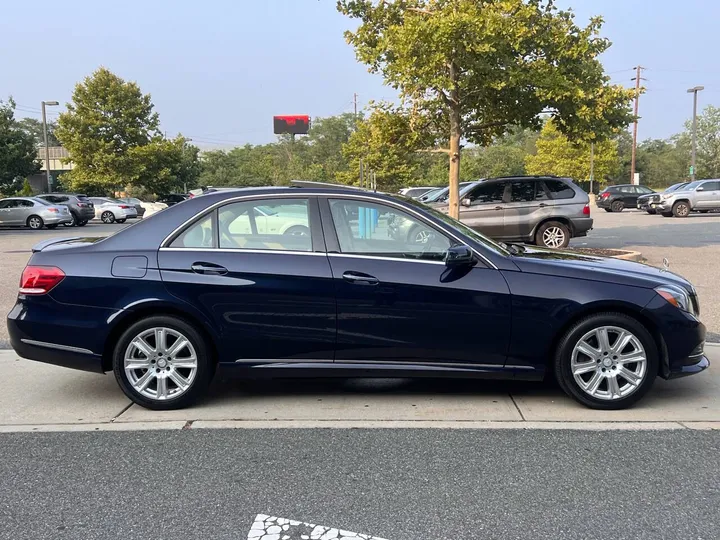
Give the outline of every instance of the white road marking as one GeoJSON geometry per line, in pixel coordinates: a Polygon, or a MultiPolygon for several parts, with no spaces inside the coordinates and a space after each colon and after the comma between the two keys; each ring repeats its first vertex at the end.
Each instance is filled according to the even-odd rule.
{"type": "Polygon", "coordinates": [[[247,540],[384,540],[384,539],[366,534],[356,533],[350,531],[287,519],[279,517],[258,514],[247,536],[247,540]]]}

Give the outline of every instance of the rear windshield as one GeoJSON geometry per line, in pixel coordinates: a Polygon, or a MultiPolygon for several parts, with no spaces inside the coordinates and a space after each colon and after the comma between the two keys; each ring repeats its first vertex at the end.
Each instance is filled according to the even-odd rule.
{"type": "Polygon", "coordinates": [[[79,194],[75,196],[79,201],[85,202],[89,202],[89,198],[85,195],[83,194],[79,194]]]}

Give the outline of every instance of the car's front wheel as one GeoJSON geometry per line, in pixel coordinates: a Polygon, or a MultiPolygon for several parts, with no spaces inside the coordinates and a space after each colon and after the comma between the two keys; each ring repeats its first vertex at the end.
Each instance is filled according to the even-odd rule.
{"type": "Polygon", "coordinates": [[[124,393],[134,402],[146,408],[157,410],[179,409],[188,406],[204,394],[214,372],[214,364],[207,344],[200,333],[191,325],[179,318],[168,316],[152,316],[139,321],[125,331],[116,344],[113,357],[113,368],[116,379],[124,393]]]}
{"type": "Polygon", "coordinates": [[[609,410],[626,408],[638,401],[651,388],[658,373],[659,357],[656,344],[648,330],[636,319],[621,313],[602,313],[587,317],[574,324],[560,341],[556,355],[554,369],[559,384],[564,391],[579,402],[591,408],[609,410]]]}
{"type": "Polygon", "coordinates": [[[536,233],[535,240],[536,245],[557,249],[564,248],[568,246],[570,239],[570,231],[567,225],[556,221],[551,221],[545,223],[540,226],[536,233]]]}
{"type": "Polygon", "coordinates": [[[679,201],[681,202],[676,202],[673,206],[672,210],[672,214],[676,217],[683,217],[683,218],[688,216],[690,212],[690,207],[688,203],[683,201],[679,201]]]}

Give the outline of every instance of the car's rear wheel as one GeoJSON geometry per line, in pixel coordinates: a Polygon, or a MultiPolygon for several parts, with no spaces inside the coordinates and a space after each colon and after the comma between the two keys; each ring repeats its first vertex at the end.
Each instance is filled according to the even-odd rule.
{"type": "Polygon", "coordinates": [[[540,226],[536,233],[535,239],[536,245],[542,246],[555,249],[560,249],[568,246],[570,239],[570,231],[567,225],[556,221],[549,221],[540,226]]]}
{"type": "Polygon", "coordinates": [[[113,213],[109,211],[106,211],[101,214],[101,220],[102,222],[107,224],[111,224],[115,221],[115,217],[113,213]]]}
{"type": "Polygon", "coordinates": [[[152,316],[135,323],[122,334],[115,347],[113,357],[113,368],[116,379],[122,390],[132,401],[149,409],[160,410],[176,409],[188,406],[204,394],[214,372],[214,364],[207,344],[200,333],[191,325],[179,318],[168,316],[152,316]]]}
{"type": "Polygon", "coordinates": [[[661,212],[661,215],[664,217],[672,217],[673,215],[673,213],[671,212],[661,212]]]}
{"type": "Polygon", "coordinates": [[[33,215],[33,216],[28,217],[26,223],[29,228],[36,230],[42,229],[44,225],[44,221],[38,216],[33,215]]]}
{"type": "Polygon", "coordinates": [[[672,213],[675,217],[679,217],[683,218],[688,216],[690,212],[690,208],[688,203],[683,201],[679,201],[674,204],[672,209],[672,213]]]}
{"type": "Polygon", "coordinates": [[[591,408],[609,410],[629,407],[643,397],[653,384],[658,372],[659,357],[656,344],[648,330],[636,319],[621,313],[602,313],[587,317],[573,325],[560,341],[555,359],[554,371],[559,384],[565,392],[579,402],[591,408]]]}
{"type": "Polygon", "coordinates": [[[656,210],[652,209],[648,209],[647,212],[647,213],[651,215],[655,215],[657,213],[656,210]]]}
{"type": "Polygon", "coordinates": [[[624,204],[622,201],[616,200],[618,201],[614,201],[611,205],[611,210],[614,212],[622,212],[624,208],[624,204]]]}
{"type": "Polygon", "coordinates": [[[76,225],[80,227],[82,226],[85,226],[88,222],[87,220],[83,220],[82,221],[78,221],[77,220],[76,225]]]}
{"type": "Polygon", "coordinates": [[[67,222],[62,224],[66,227],[71,227],[76,225],[78,221],[74,213],[71,212],[71,222],[67,222]]]}
{"type": "Polygon", "coordinates": [[[605,208],[603,209],[607,212],[611,212],[613,211],[609,208],[605,208]]]}

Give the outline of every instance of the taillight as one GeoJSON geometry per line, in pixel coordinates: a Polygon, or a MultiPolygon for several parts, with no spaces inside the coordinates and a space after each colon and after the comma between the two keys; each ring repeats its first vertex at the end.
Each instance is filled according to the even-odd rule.
{"type": "Polygon", "coordinates": [[[589,216],[590,214],[590,208],[589,204],[586,204],[583,209],[583,215],[589,216]]]}
{"type": "Polygon", "coordinates": [[[609,197],[610,195],[611,194],[607,192],[605,193],[600,194],[600,198],[603,199],[605,199],[609,197]]]}
{"type": "Polygon", "coordinates": [[[58,209],[53,207],[48,207],[47,210],[52,213],[57,213],[58,211],[58,209]]]}
{"type": "Polygon", "coordinates": [[[119,208],[122,209],[128,209],[131,207],[127,205],[119,205],[119,208]]]}
{"type": "Polygon", "coordinates": [[[59,268],[52,266],[26,266],[21,277],[19,293],[27,295],[39,295],[46,294],[62,281],[65,276],[64,272],[59,268]]]}

